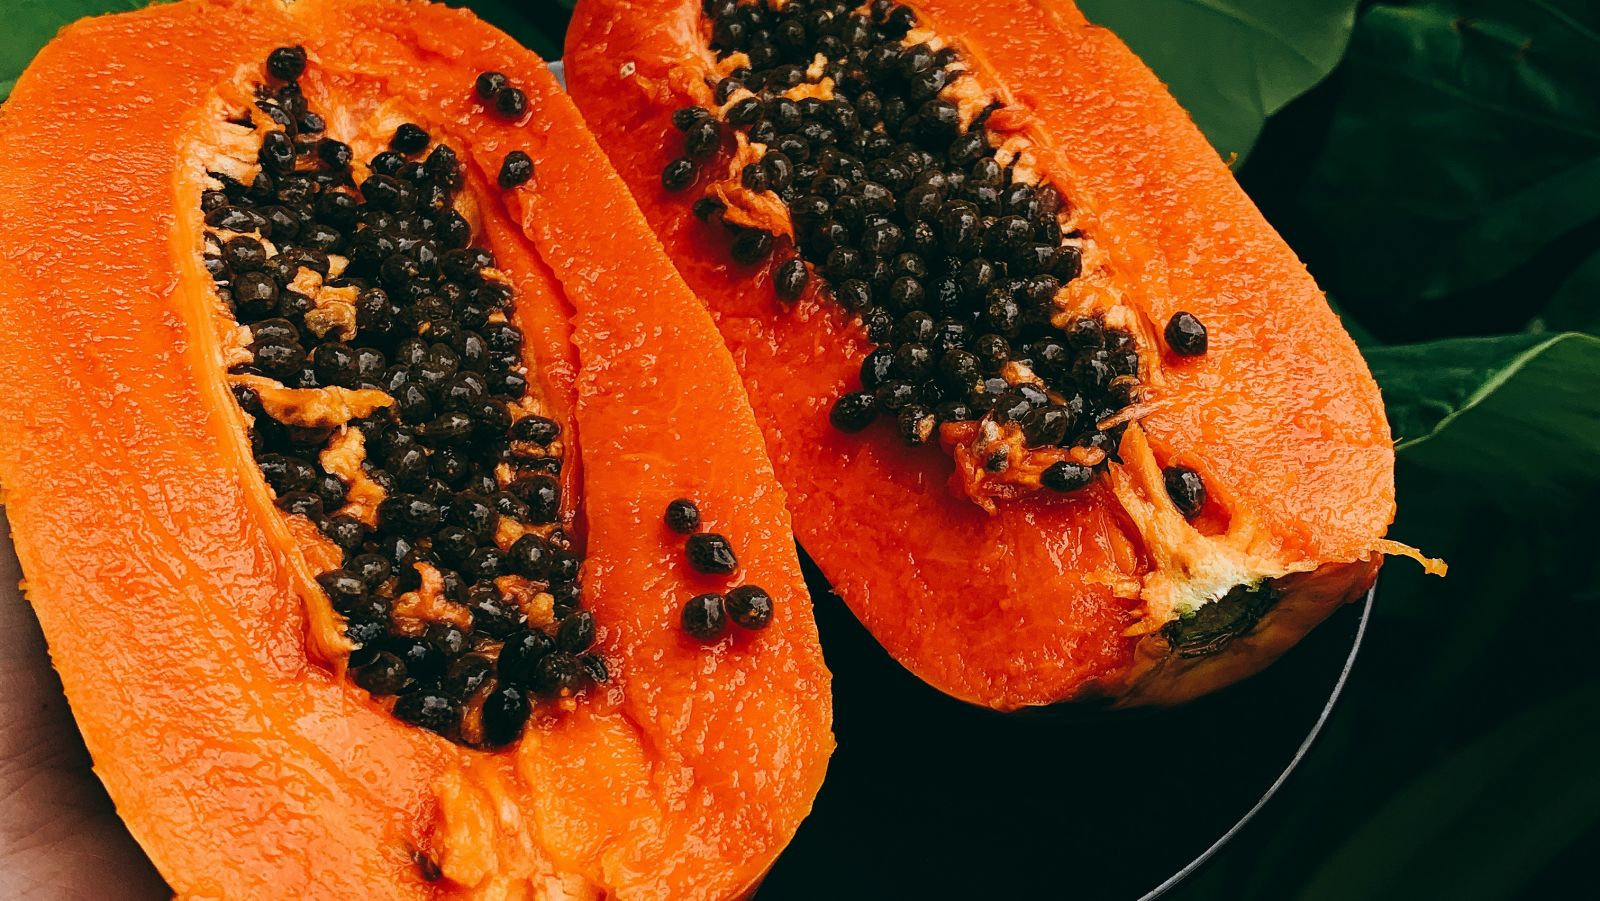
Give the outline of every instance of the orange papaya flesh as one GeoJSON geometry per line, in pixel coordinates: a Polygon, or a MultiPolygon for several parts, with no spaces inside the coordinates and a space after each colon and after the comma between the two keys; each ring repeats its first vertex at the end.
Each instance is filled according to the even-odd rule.
{"type": "Polygon", "coordinates": [[[1336,607],[1370,586],[1384,552],[1409,551],[1382,538],[1393,513],[1393,454],[1378,392],[1359,354],[1298,259],[1263,219],[1166,89],[1115,36],[1086,22],[1070,3],[714,2],[687,0],[583,0],[567,35],[568,87],[684,276],[710,308],[739,365],[790,500],[800,540],[869,631],[905,666],[945,693],[999,710],[1104,695],[1128,703],[1180,701],[1258,671],[1336,607]]]}
{"type": "MultiPolygon", "coordinates": [[[[192,0],[73,24],[39,54],[0,113],[0,311],[33,327],[0,334],[0,482],[30,597],[95,765],[125,821],[179,897],[736,897],[753,887],[807,813],[831,751],[829,686],[792,545],[788,514],[732,361],[708,316],[672,268],[624,187],[539,59],[466,12],[410,1],[192,0]],[[596,637],[561,635],[545,580],[510,572],[499,598],[590,661],[586,676],[525,685],[535,708],[519,738],[499,748],[481,729],[484,695],[522,677],[493,668],[459,722],[402,722],[388,693],[357,686],[372,648],[318,576],[350,558],[316,526],[315,504],[274,489],[253,451],[310,444],[330,471],[361,473],[372,486],[348,483],[339,511],[383,528],[390,511],[359,509],[401,493],[340,444],[394,405],[390,387],[354,381],[335,391],[342,354],[311,354],[312,376],[269,370],[254,332],[273,333],[248,307],[249,245],[211,252],[236,234],[206,220],[202,205],[243,204],[285,94],[278,48],[299,47],[306,61],[293,81],[362,177],[402,123],[415,123],[458,154],[464,186],[452,200],[495,265],[477,277],[509,288],[504,317],[521,331],[520,359],[499,368],[504,396],[560,426],[556,442],[487,442],[501,484],[528,460],[560,458],[561,500],[549,524],[501,512],[499,529],[559,527],[582,562],[579,597],[596,637]],[[683,634],[679,612],[691,595],[758,584],[775,609],[764,629],[731,628],[709,643],[683,634]],[[732,577],[696,572],[662,514],[680,496],[696,500],[706,528],[729,537],[739,560],[732,577]],[[481,71],[501,71],[525,96],[520,116],[496,116],[472,91],[481,71]],[[499,177],[512,150],[526,152],[533,177],[502,190],[499,177]]],[[[455,621],[485,657],[500,646],[440,583],[444,567],[412,555],[415,580],[388,596],[390,638],[455,621]]],[[[314,261],[286,274],[314,304],[276,307],[310,345],[367,346],[340,307],[339,276],[314,261]]],[[[310,190],[373,200],[336,176],[310,190]]],[[[326,172],[320,147],[310,142],[295,171],[326,172]]],[[[258,227],[251,234],[278,259],[289,240],[258,227]]],[[[365,278],[337,244],[325,259],[365,278]]],[[[478,445],[454,445],[483,470],[478,445]]]]}

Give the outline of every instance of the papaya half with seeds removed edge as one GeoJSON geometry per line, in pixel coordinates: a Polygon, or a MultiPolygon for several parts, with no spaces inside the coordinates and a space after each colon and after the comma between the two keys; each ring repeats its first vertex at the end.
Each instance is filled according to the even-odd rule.
{"type": "Polygon", "coordinates": [[[27,587],[82,734],[119,813],[180,898],[731,898],[753,888],[808,812],[832,748],[830,690],[779,489],[729,353],[542,61],[464,11],[400,0],[189,0],[73,24],[40,53],[0,112],[0,315],[0,481],[27,587]],[[771,621],[745,614],[708,641],[684,634],[680,611],[691,596],[759,585],[771,621]],[[663,512],[685,497],[738,557],[732,575],[696,571],[663,512]]]}
{"type": "Polygon", "coordinates": [[[1335,609],[1371,586],[1384,553],[1416,553],[1383,537],[1394,512],[1393,451],[1378,390],[1357,350],[1300,262],[1244,195],[1221,160],[1155,76],[1111,33],[1088,23],[1067,0],[1011,2],[773,0],[580,0],[564,56],[572,94],[685,278],[710,307],[744,377],[804,546],[855,613],[894,657],[937,689],[1000,710],[1096,696],[1126,704],[1179,702],[1259,671],[1335,609]]]}

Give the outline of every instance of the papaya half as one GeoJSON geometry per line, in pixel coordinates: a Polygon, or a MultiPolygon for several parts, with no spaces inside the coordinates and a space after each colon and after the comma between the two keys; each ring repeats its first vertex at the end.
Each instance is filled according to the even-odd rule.
{"type": "Polygon", "coordinates": [[[1383,537],[1394,512],[1392,445],[1378,391],[1361,356],[1301,263],[1259,213],[1165,87],[1114,35],[1087,22],[1068,0],[980,3],[943,0],[579,0],[565,47],[568,87],[680,271],[711,310],[743,374],[804,546],[858,617],[894,657],[937,689],[1000,710],[1094,697],[1129,704],[1181,701],[1259,671],[1337,607],[1370,587],[1385,552],[1415,553],[1383,537]]]}
{"type": "Polygon", "coordinates": [[[0,482],[30,598],[96,769],[128,826],[180,898],[730,898],[751,890],[807,814],[832,748],[829,687],[782,497],[731,357],[573,107],[539,59],[467,12],[401,0],[189,0],[73,24],[40,53],[0,112],[0,316],[0,482]]]}

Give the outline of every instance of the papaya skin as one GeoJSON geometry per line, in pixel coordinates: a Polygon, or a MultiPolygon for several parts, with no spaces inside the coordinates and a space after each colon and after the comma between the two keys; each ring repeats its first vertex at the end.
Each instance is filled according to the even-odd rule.
{"type": "Polygon", "coordinates": [[[127,824],[180,898],[493,897],[732,898],[751,890],[808,811],[831,752],[829,682],[811,622],[784,504],[731,359],[701,305],[674,272],[627,193],[540,60],[466,12],[396,0],[209,1],[172,4],[73,24],[41,52],[0,114],[0,312],[17,326],[0,333],[0,478],[27,589],[96,769],[127,824]],[[199,268],[201,169],[181,154],[218,87],[259,68],[271,47],[302,42],[313,60],[305,82],[326,105],[389,96],[426,115],[467,161],[487,240],[512,278],[536,378],[581,437],[586,602],[601,624],[600,649],[614,664],[612,681],[502,754],[472,751],[401,723],[316,658],[305,592],[309,568],[276,519],[228,392],[211,314],[212,288],[199,268]],[[690,570],[660,514],[674,497],[695,496],[709,525],[735,540],[744,578],[769,590],[779,612],[770,628],[703,646],[680,635],[676,614],[683,599],[715,586],[690,570]],[[474,75],[490,67],[505,72],[530,95],[527,120],[510,124],[483,112],[470,95],[474,75]],[[511,148],[527,150],[538,168],[535,180],[507,195],[486,187],[511,148]]]}
{"type": "Polygon", "coordinates": [[[1220,544],[1284,578],[1277,607],[1247,635],[1203,661],[1175,661],[1150,607],[1154,574],[1186,576],[1197,555],[1182,546],[1169,564],[1128,508],[1131,498],[1164,505],[1132,479],[1104,479],[1072,496],[1038,493],[1001,503],[993,516],[949,491],[950,458],[934,447],[907,449],[882,421],[857,434],[840,434],[827,421],[832,399],[857,388],[860,362],[872,345],[836,305],[811,295],[781,312],[764,268],[731,263],[719,228],[691,217],[685,196],[664,190],[659,173],[682,150],[670,113],[691,102],[710,55],[696,0],[582,0],[568,33],[565,59],[570,90],[687,281],[709,305],[746,381],[804,545],[857,616],[895,658],[929,684],[957,698],[1002,710],[1098,696],[1128,704],[1182,701],[1255,673],[1374,579],[1394,509],[1392,446],[1378,391],[1363,360],[1300,261],[1261,216],[1190,119],[1151,72],[1112,33],[1090,24],[1065,0],[981,4],[912,0],[920,25],[957,46],[982,84],[1004,100],[1008,132],[1031,140],[1040,173],[1057,187],[1111,260],[1120,300],[1155,335],[1181,309],[1197,315],[1210,332],[1210,353],[1182,358],[1158,343],[1141,348],[1159,376],[1145,380],[1144,413],[1129,433],[1146,460],[1200,471],[1213,498],[1186,545],[1220,544]]]}

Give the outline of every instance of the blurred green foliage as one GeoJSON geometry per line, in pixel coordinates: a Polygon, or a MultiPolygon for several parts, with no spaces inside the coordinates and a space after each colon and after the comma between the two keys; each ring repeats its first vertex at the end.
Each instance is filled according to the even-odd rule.
{"type": "MultiPolygon", "coordinates": [[[[1483,899],[1552,897],[1588,880],[1589,863],[1600,847],[1600,691],[1588,626],[1600,600],[1599,532],[1588,513],[1600,496],[1600,190],[1600,5],[1588,0],[1081,0],[1090,16],[1120,33],[1171,86],[1224,156],[1234,160],[1242,183],[1334,296],[1382,386],[1399,446],[1399,516],[1393,535],[1453,563],[1448,580],[1427,579],[1403,559],[1388,567],[1362,660],[1324,737],[1278,799],[1175,896],[1185,899],[1483,899]]],[[[58,26],[83,14],[138,5],[127,0],[12,0],[0,46],[0,96],[58,26]]],[[[548,58],[558,55],[570,2],[475,0],[467,4],[548,58]]]]}

